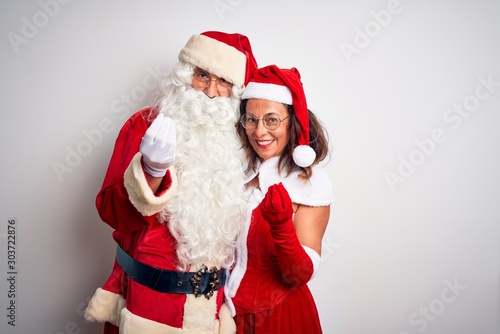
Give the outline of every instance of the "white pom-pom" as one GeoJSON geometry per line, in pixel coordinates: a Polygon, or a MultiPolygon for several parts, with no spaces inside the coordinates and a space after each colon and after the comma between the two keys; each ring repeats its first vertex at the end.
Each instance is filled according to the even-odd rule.
{"type": "Polygon", "coordinates": [[[296,164],[300,167],[304,167],[303,168],[311,166],[314,161],[316,157],[316,153],[315,152],[310,146],[304,145],[300,145],[295,148],[293,152],[293,159],[296,164]]]}

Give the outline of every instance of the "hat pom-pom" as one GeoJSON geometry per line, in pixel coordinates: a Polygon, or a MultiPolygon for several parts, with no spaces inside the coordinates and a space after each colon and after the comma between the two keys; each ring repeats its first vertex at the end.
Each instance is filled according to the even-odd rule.
{"type": "Polygon", "coordinates": [[[294,149],[293,154],[293,159],[296,164],[300,167],[306,168],[307,167],[311,166],[314,161],[316,157],[316,154],[314,150],[309,146],[305,145],[299,145],[294,149]]]}

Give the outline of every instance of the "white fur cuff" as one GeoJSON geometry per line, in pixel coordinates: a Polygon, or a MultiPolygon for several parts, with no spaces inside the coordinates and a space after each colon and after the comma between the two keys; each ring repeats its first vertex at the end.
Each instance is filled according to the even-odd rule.
{"type": "Polygon", "coordinates": [[[96,322],[109,322],[114,325],[118,326],[120,322],[120,314],[121,310],[125,307],[125,300],[121,295],[108,291],[98,288],[93,296],[90,301],[84,313],[84,316],[87,321],[96,322]]]}
{"type": "Polygon", "coordinates": [[[319,267],[321,258],[319,254],[314,250],[306,246],[302,245],[303,248],[311,260],[313,265],[313,273],[310,279],[310,280],[313,278],[317,271],[319,267]]]}
{"type": "Polygon", "coordinates": [[[169,169],[172,180],[172,183],[170,187],[165,193],[160,196],[156,196],[152,191],[147,181],[142,167],[141,160],[142,155],[139,151],[134,157],[125,172],[124,179],[124,184],[131,202],[138,211],[145,216],[150,216],[159,212],[164,208],[167,203],[173,196],[177,187],[177,180],[173,166],[169,169]]]}

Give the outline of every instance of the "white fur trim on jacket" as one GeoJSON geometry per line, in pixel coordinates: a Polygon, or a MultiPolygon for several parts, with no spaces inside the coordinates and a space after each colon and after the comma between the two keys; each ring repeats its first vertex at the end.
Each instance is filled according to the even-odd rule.
{"type": "Polygon", "coordinates": [[[248,259],[247,239],[251,222],[252,212],[263,199],[257,192],[253,192],[252,196],[249,201],[249,209],[243,223],[241,231],[237,238],[236,245],[236,261],[226,286],[224,290],[229,309],[233,318],[236,314],[236,310],[231,298],[235,296],[241,282],[246,271],[248,259]]]}
{"type": "Polygon", "coordinates": [[[150,216],[161,211],[172,197],[175,193],[177,186],[177,180],[174,167],[170,167],[169,170],[172,181],[170,188],[165,193],[160,196],[156,196],[152,191],[147,181],[142,167],[141,160],[142,155],[139,151],[134,157],[125,172],[124,177],[124,184],[131,202],[138,211],[145,216],[150,216]]]}
{"type": "Polygon", "coordinates": [[[204,297],[194,297],[194,295],[188,295],[184,309],[183,328],[176,328],[135,315],[126,308],[123,309],[121,315],[120,334],[140,334],[144,333],[153,334],[234,334],[236,330],[235,324],[226,307],[221,307],[219,320],[215,320],[217,292],[209,300],[204,297]]]}
{"type": "Polygon", "coordinates": [[[125,299],[119,294],[98,288],[92,297],[84,313],[84,316],[87,321],[96,322],[109,322],[117,327],[120,322],[120,314],[125,305],[125,299]]]}
{"type": "Polygon", "coordinates": [[[219,312],[219,333],[222,334],[232,334],[236,333],[236,325],[228,305],[225,302],[221,307],[220,311],[219,312]]]}
{"type": "Polygon", "coordinates": [[[183,49],[179,53],[179,60],[184,61],[225,79],[240,87],[245,84],[246,55],[234,47],[204,35],[193,35],[188,41],[183,49]]]}

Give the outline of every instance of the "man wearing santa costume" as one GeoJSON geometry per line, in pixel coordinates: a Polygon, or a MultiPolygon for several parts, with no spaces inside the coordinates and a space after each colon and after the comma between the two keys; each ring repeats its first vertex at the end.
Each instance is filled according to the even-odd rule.
{"type": "Polygon", "coordinates": [[[179,63],[165,81],[158,103],[135,113],[124,124],[118,136],[102,187],[95,199],[100,218],[114,229],[113,237],[118,247],[112,273],[104,285],[95,292],[85,312],[86,320],[105,322],[104,333],[198,333],[235,333],[234,322],[223,299],[228,270],[234,261],[235,243],[242,221],[247,213],[246,204],[248,198],[244,185],[243,158],[235,128],[241,93],[251,74],[257,67],[248,38],[242,35],[210,31],[191,37],[179,55],[179,63]]]}

